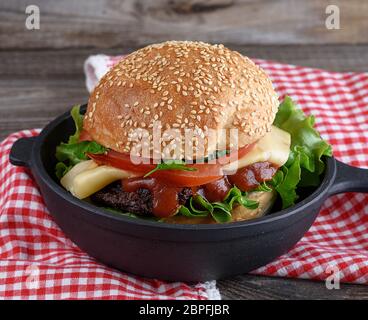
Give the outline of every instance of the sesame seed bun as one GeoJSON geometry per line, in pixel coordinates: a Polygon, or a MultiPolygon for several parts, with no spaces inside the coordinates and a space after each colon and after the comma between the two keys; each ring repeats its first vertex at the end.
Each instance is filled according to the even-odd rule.
{"type": "MultiPolygon", "coordinates": [[[[184,129],[193,129],[201,135],[209,129],[215,129],[219,134],[220,142],[229,150],[232,146],[227,134],[219,133],[223,129],[238,129],[238,148],[250,144],[260,139],[271,128],[278,106],[278,98],[273,88],[271,81],[263,70],[246,57],[221,45],[212,45],[200,42],[171,41],[148,46],[132,53],[115,65],[101,80],[90,96],[83,126],[97,142],[118,152],[130,152],[137,143],[133,138],[137,128],[146,129],[151,140],[154,121],[160,121],[163,130],[170,129],[178,130],[184,135],[184,129]]],[[[203,152],[205,156],[215,151],[218,146],[205,139],[203,152]]],[[[170,141],[161,141],[162,148],[167,146],[170,141]]]]}

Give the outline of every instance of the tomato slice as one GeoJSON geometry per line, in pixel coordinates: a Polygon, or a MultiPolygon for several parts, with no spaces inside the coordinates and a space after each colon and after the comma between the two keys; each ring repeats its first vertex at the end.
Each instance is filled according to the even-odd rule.
{"type": "MultiPolygon", "coordinates": [[[[159,170],[151,174],[150,177],[164,180],[175,186],[182,187],[189,187],[201,185],[218,179],[222,177],[221,166],[217,164],[190,164],[186,166],[195,169],[195,171],[171,170],[159,170]]],[[[124,154],[111,150],[106,154],[88,154],[88,156],[100,165],[109,165],[121,169],[135,172],[143,175],[156,168],[156,164],[135,164],[131,162],[129,154],[124,154]]]]}
{"type": "Polygon", "coordinates": [[[209,183],[215,181],[219,179],[223,176],[221,166],[213,164],[193,164],[191,165],[186,165],[187,167],[196,169],[195,171],[173,170],[160,170],[152,173],[152,177],[154,177],[160,180],[160,179],[178,187],[193,187],[198,186],[209,183]]]}
{"type": "MultiPolygon", "coordinates": [[[[222,177],[222,173],[221,166],[217,164],[210,164],[201,163],[197,164],[188,164],[187,167],[196,169],[195,171],[173,170],[159,170],[150,174],[150,177],[164,180],[173,185],[180,187],[192,187],[197,186],[214,181],[222,177]]],[[[111,150],[106,154],[88,154],[88,156],[100,165],[107,165],[124,170],[132,171],[144,175],[152,170],[156,168],[156,164],[134,164],[130,159],[130,155],[111,150]]]]}
{"type": "MultiPolygon", "coordinates": [[[[237,152],[233,152],[223,158],[215,163],[209,163],[187,164],[187,167],[196,169],[194,171],[174,170],[158,170],[149,176],[159,179],[161,179],[174,185],[180,187],[192,187],[201,185],[215,181],[219,179],[223,176],[222,170],[222,166],[227,163],[234,161],[243,156],[251,150],[254,144],[239,149],[237,152]]],[[[109,165],[120,169],[127,170],[139,173],[143,175],[154,169],[157,164],[143,162],[139,164],[136,164],[131,161],[130,154],[126,153],[121,153],[111,150],[104,154],[88,154],[88,156],[99,164],[109,165]]]]}
{"type": "MultiPolygon", "coordinates": [[[[203,163],[187,164],[187,167],[196,169],[194,171],[174,170],[160,170],[153,173],[149,176],[160,179],[179,187],[194,187],[215,181],[219,179],[223,176],[222,167],[224,165],[237,160],[245,155],[254,147],[255,143],[254,143],[233,151],[229,154],[219,158],[213,163],[203,163]]],[[[146,161],[140,161],[139,165],[132,161],[129,153],[121,153],[110,149],[106,154],[88,154],[88,156],[100,165],[108,165],[113,167],[138,173],[145,174],[156,168],[156,164],[150,160],[146,161]]],[[[80,141],[92,141],[93,139],[86,130],[83,130],[80,135],[80,141]]]]}
{"type": "Polygon", "coordinates": [[[215,181],[219,179],[223,176],[222,166],[238,159],[245,155],[253,148],[254,144],[253,144],[240,148],[239,150],[232,152],[228,155],[217,159],[216,163],[207,163],[189,164],[185,166],[196,169],[195,171],[173,170],[167,170],[157,171],[152,174],[152,176],[163,180],[171,183],[177,186],[184,187],[193,187],[203,185],[215,181]]]}
{"type": "Polygon", "coordinates": [[[141,172],[144,174],[152,170],[156,167],[156,164],[150,163],[146,163],[146,161],[142,161],[141,163],[137,164],[133,163],[129,153],[121,153],[113,150],[109,150],[106,154],[88,154],[88,156],[96,162],[101,165],[109,165],[120,169],[137,172],[141,172]]]}

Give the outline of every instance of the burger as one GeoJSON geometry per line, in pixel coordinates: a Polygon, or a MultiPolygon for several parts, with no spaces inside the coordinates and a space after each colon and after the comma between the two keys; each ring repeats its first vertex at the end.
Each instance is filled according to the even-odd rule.
{"type": "Polygon", "coordinates": [[[308,117],[286,96],[281,104],[267,73],[248,58],[221,45],[213,45],[201,42],[179,41],[171,41],[151,45],[136,51],[123,58],[106,73],[90,95],[87,108],[83,115],[78,105],[72,108],[71,115],[75,124],[75,132],[56,148],[56,175],[62,186],[76,197],[92,203],[115,214],[123,215],[169,223],[222,223],[257,218],[271,211],[275,204],[283,208],[294,205],[304,188],[317,186],[324,169],[323,156],[331,156],[331,146],[323,140],[314,128],[314,117],[308,117]]]}

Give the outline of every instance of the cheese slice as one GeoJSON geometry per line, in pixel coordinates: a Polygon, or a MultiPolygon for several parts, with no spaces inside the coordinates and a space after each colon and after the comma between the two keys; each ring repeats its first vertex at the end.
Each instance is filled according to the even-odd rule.
{"type": "Polygon", "coordinates": [[[83,172],[97,167],[99,165],[92,160],[87,160],[81,162],[77,164],[63,176],[60,182],[63,187],[69,191],[70,190],[73,183],[73,181],[77,175],[83,172]]]}
{"type": "Polygon", "coordinates": [[[289,157],[291,141],[291,137],[289,133],[273,125],[270,132],[269,132],[263,137],[258,141],[251,151],[237,161],[235,161],[223,167],[223,174],[233,174],[239,169],[257,162],[262,162],[267,161],[271,163],[280,167],[285,164],[289,157]]]}
{"type": "Polygon", "coordinates": [[[74,167],[63,177],[61,182],[64,187],[69,191],[76,197],[80,199],[83,199],[91,195],[100,190],[109,184],[117,180],[124,179],[136,176],[134,173],[109,166],[104,165],[100,166],[95,166],[87,161],[85,161],[78,164],[74,167]]]}

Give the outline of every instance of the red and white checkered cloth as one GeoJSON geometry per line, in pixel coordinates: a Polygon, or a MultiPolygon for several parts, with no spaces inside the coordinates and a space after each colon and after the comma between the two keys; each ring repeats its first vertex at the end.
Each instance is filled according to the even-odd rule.
{"type": "MultiPolygon", "coordinates": [[[[63,234],[49,214],[28,170],[10,165],[8,161],[8,156],[12,143],[18,138],[37,134],[39,130],[26,130],[11,135],[0,144],[0,297],[20,299],[76,299],[80,298],[125,299],[218,299],[220,296],[214,281],[195,285],[180,283],[171,283],[141,278],[116,271],[99,263],[84,253],[63,234]]],[[[317,130],[333,145],[335,157],[354,166],[368,167],[368,73],[336,73],[260,60],[255,60],[271,77],[280,96],[290,95],[307,114],[315,114],[317,121],[317,130]]],[[[326,279],[330,274],[330,270],[339,270],[339,275],[342,282],[368,284],[368,195],[360,193],[335,195],[327,200],[313,226],[298,244],[289,252],[268,265],[252,272],[258,274],[285,277],[293,277],[311,279],[326,279]]],[[[87,87],[90,91],[98,80],[119,57],[91,56],[86,62],[87,87]]]]}

